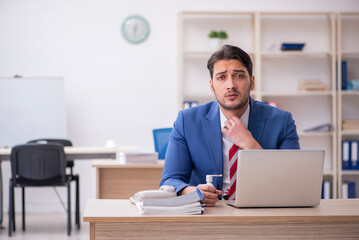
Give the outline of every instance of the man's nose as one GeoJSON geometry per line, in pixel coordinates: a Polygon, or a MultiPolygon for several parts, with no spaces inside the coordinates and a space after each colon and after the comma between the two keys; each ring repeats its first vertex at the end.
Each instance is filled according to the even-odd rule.
{"type": "Polygon", "coordinates": [[[229,77],[227,81],[227,89],[231,90],[232,89],[236,89],[236,87],[233,77],[229,77]]]}

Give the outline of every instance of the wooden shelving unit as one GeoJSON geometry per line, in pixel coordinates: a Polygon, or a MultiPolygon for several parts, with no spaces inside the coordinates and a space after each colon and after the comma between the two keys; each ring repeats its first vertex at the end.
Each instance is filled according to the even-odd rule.
{"type": "Polygon", "coordinates": [[[341,145],[342,139],[359,139],[359,131],[341,131],[341,122],[348,114],[359,120],[359,110],[354,113],[353,109],[358,109],[359,97],[359,91],[341,91],[341,66],[336,64],[343,59],[349,59],[350,63],[356,66],[353,71],[353,77],[359,78],[359,41],[359,32],[357,28],[359,24],[359,13],[304,12],[181,12],[179,16],[179,97],[179,109],[182,109],[183,101],[195,100],[202,104],[215,99],[210,90],[209,83],[210,78],[207,68],[207,62],[214,49],[210,49],[208,33],[213,30],[218,31],[223,30],[227,32],[230,37],[222,44],[232,44],[240,47],[250,54],[254,63],[254,75],[256,79],[256,86],[250,95],[259,101],[277,101],[277,107],[291,112],[295,119],[302,149],[324,149],[326,153],[324,179],[331,182],[332,198],[340,197],[341,185],[344,180],[353,179],[357,182],[358,194],[359,192],[359,173],[354,171],[341,171],[341,145]],[[298,90],[298,84],[300,80],[320,80],[327,86],[325,91],[302,92],[298,90]],[[279,48],[282,42],[302,42],[306,44],[303,51],[295,51],[282,52],[279,48]],[[305,132],[306,129],[326,123],[331,124],[332,130],[328,132],[305,132]]]}
{"type": "Polygon", "coordinates": [[[355,182],[356,188],[356,195],[359,196],[359,171],[355,170],[342,170],[342,158],[343,154],[342,143],[343,140],[359,140],[359,130],[342,130],[342,124],[343,120],[359,120],[359,91],[342,90],[342,67],[341,63],[343,60],[347,61],[348,67],[348,80],[352,80],[354,79],[359,80],[359,33],[358,29],[359,21],[359,13],[338,13],[337,20],[337,42],[338,82],[338,92],[337,96],[338,100],[338,147],[338,157],[337,155],[338,163],[338,197],[342,198],[342,183],[351,181],[355,182]]]}

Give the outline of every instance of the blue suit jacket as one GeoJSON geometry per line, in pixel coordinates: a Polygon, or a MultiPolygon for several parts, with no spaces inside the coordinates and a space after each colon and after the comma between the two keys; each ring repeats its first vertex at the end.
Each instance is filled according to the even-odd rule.
{"type": "MultiPolygon", "coordinates": [[[[223,174],[223,159],[222,136],[220,122],[220,110],[217,102],[211,102],[204,105],[181,111],[180,111],[176,120],[170,137],[165,159],[165,164],[160,185],[170,185],[174,186],[177,192],[189,185],[194,186],[206,183],[206,174],[223,174]]],[[[299,149],[299,141],[294,121],[290,113],[257,101],[250,98],[250,109],[248,127],[253,136],[263,149],[299,149]]],[[[221,190],[223,181],[222,178],[216,178],[213,182],[215,188],[221,190]]]]}

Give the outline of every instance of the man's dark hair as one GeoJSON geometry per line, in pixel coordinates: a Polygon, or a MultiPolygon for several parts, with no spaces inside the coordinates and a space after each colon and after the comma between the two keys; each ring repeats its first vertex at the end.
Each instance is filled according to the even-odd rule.
{"type": "Polygon", "coordinates": [[[209,60],[208,59],[207,67],[209,70],[211,78],[212,80],[213,72],[213,68],[215,63],[221,60],[232,60],[232,59],[240,61],[247,70],[250,78],[252,76],[253,66],[252,60],[248,54],[240,48],[235,46],[228,45],[224,45],[221,49],[213,53],[209,60]]]}

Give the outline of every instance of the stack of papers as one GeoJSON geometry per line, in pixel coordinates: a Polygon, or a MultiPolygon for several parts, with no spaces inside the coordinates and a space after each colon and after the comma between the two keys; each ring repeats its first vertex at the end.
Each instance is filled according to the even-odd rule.
{"type": "Polygon", "coordinates": [[[156,163],[158,160],[158,153],[124,153],[122,152],[117,154],[119,154],[119,160],[123,163],[142,163],[146,164],[151,163],[156,163]]]}
{"type": "Polygon", "coordinates": [[[141,215],[190,215],[203,214],[204,207],[201,202],[204,198],[199,189],[195,189],[197,190],[187,194],[176,197],[157,199],[152,199],[148,198],[136,203],[137,208],[141,215]]]}
{"type": "Polygon", "coordinates": [[[319,80],[301,80],[300,82],[299,80],[299,85],[298,87],[299,91],[324,91],[326,88],[325,84],[323,83],[319,80]]]}
{"type": "Polygon", "coordinates": [[[359,130],[359,120],[343,120],[342,129],[343,130],[359,130]]]}

